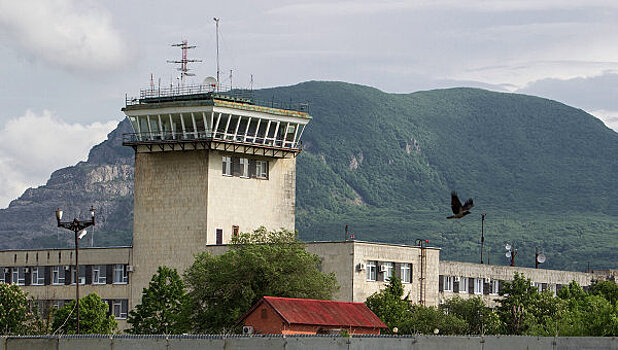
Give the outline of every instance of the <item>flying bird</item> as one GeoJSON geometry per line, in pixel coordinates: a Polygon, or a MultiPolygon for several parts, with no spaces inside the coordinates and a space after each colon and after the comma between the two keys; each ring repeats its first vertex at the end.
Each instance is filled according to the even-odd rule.
{"type": "Polygon", "coordinates": [[[470,209],[474,206],[472,198],[470,198],[462,205],[455,191],[451,192],[451,206],[454,216],[448,216],[447,219],[458,219],[463,217],[468,214],[470,214],[470,209]]]}

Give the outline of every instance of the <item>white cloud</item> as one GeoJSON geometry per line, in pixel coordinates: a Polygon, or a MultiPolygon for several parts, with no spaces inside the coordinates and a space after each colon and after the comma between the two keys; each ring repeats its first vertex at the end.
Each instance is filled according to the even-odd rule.
{"type": "Polygon", "coordinates": [[[123,39],[112,23],[111,16],[107,11],[91,1],[61,0],[30,0],[26,1],[0,0],[0,34],[4,34],[0,39],[11,40],[10,46],[20,47],[20,50],[52,64],[71,70],[91,71],[111,71],[123,65],[129,60],[123,39]]]}
{"type": "Polygon", "coordinates": [[[596,110],[588,112],[598,118],[604,122],[606,126],[615,131],[618,132],[618,111],[596,110]]]}
{"type": "Polygon", "coordinates": [[[25,115],[8,121],[0,132],[0,208],[7,206],[10,201],[18,197],[27,188],[43,184],[54,170],[65,167],[86,159],[90,148],[106,139],[106,135],[117,126],[118,121],[111,121],[104,123],[96,122],[89,125],[69,124],[55,117],[48,111],[38,114],[28,110],[25,115]]]}

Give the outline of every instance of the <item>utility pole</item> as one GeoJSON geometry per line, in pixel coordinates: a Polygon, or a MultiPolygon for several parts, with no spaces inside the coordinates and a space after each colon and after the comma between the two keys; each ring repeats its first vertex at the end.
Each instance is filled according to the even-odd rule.
{"type": "Polygon", "coordinates": [[[480,254],[481,260],[481,264],[484,264],[483,254],[484,246],[484,224],[486,213],[481,213],[482,222],[482,226],[481,245],[481,250],[480,254]]]}
{"type": "Polygon", "coordinates": [[[219,55],[219,18],[213,17],[214,22],[215,20],[216,26],[216,66],[217,64],[216,71],[217,87],[217,91],[219,90],[218,88],[220,81],[220,76],[219,55]]]}

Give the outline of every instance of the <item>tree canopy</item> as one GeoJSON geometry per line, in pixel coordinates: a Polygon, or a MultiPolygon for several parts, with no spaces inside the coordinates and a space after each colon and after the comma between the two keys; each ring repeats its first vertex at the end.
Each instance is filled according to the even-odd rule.
{"type": "Polygon", "coordinates": [[[143,289],[141,304],[137,305],[129,314],[128,318],[128,322],[131,326],[127,333],[140,334],[181,334],[188,331],[188,324],[186,315],[187,297],[184,283],[176,270],[165,266],[160,266],[150,282],[148,287],[143,289]]]}
{"type": "MultiPolygon", "coordinates": [[[[108,316],[109,307],[107,303],[103,302],[99,296],[95,293],[91,293],[84,297],[80,298],[80,334],[109,334],[114,332],[117,328],[117,322],[112,314],[108,316]]],[[[76,302],[73,300],[55,312],[52,327],[55,333],[76,334],[77,317],[76,311],[76,302]]]]}
{"type": "Polygon", "coordinates": [[[196,255],[195,263],[184,273],[185,281],[190,289],[190,318],[193,331],[213,333],[234,331],[238,319],[254,304],[264,296],[292,297],[301,298],[330,299],[339,288],[334,274],[325,274],[320,271],[320,257],[307,251],[303,243],[299,241],[295,233],[286,230],[268,231],[262,227],[251,233],[244,233],[233,239],[229,250],[223,254],[214,256],[207,252],[196,255]]]}
{"type": "Polygon", "coordinates": [[[31,309],[32,300],[27,293],[23,291],[16,285],[11,285],[4,283],[0,283],[0,334],[5,335],[25,335],[37,333],[41,323],[35,310],[31,309]]]}

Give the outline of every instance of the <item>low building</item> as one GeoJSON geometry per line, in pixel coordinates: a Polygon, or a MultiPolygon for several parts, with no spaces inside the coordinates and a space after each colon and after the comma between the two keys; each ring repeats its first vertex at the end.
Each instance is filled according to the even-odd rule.
{"type": "Polygon", "coordinates": [[[256,303],[238,322],[244,324],[244,333],[255,334],[282,334],[286,335],[297,334],[338,334],[346,332],[351,335],[379,335],[381,329],[388,328],[364,303],[328,301],[324,300],[271,297],[266,296],[256,303]]]}

